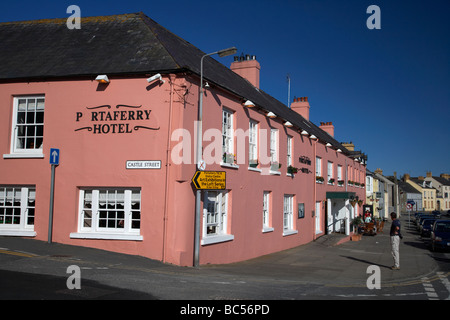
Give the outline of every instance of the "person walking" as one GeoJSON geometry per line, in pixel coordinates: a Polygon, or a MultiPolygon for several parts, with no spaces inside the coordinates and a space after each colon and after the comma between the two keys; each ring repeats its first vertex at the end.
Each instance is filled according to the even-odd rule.
{"type": "Polygon", "coordinates": [[[401,231],[401,226],[400,222],[397,218],[397,214],[394,212],[390,213],[392,221],[390,232],[391,248],[392,255],[394,260],[394,266],[391,267],[392,270],[399,270],[400,268],[400,258],[399,249],[400,239],[402,238],[401,231]]]}

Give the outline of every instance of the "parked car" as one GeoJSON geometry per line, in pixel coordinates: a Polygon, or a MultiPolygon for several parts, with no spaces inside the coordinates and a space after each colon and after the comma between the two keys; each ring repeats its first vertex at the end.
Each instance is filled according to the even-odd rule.
{"type": "Polygon", "coordinates": [[[440,218],[441,214],[441,212],[437,210],[433,210],[435,211],[432,211],[432,216],[433,214],[436,218],[440,218]]]}
{"type": "Polygon", "coordinates": [[[435,250],[439,248],[446,249],[450,249],[450,220],[436,220],[434,224],[433,225],[431,235],[431,247],[432,251],[437,251],[435,250]]]}
{"type": "Polygon", "coordinates": [[[433,225],[437,219],[431,218],[433,219],[423,219],[421,224],[420,227],[420,233],[421,237],[426,238],[427,238],[431,236],[431,230],[433,226],[433,225]]]}
{"type": "Polygon", "coordinates": [[[434,215],[432,215],[426,214],[428,215],[423,215],[419,216],[417,220],[416,221],[416,226],[418,231],[420,231],[420,227],[422,223],[423,220],[426,219],[433,219],[435,218],[434,215]]]}

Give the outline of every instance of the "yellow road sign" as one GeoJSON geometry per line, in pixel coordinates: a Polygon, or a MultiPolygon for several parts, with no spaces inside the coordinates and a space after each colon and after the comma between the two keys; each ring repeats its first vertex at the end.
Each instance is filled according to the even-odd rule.
{"type": "Polygon", "coordinates": [[[226,172],[222,171],[197,171],[192,179],[192,181],[197,189],[206,190],[224,190],[226,187],[226,172]]]}

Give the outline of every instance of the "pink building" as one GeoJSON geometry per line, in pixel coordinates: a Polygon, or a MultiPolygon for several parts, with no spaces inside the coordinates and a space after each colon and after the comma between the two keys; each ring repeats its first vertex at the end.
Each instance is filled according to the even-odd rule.
{"type": "MultiPolygon", "coordinates": [[[[81,19],[81,30],[68,30],[65,19],[4,23],[0,24],[0,106],[2,114],[0,127],[0,235],[30,237],[47,242],[49,234],[50,197],[51,147],[60,149],[59,164],[55,169],[52,241],[143,256],[169,263],[188,266],[193,265],[196,191],[192,179],[197,170],[196,145],[200,74],[200,61],[204,53],[139,12],[135,14],[81,19]]],[[[203,157],[207,170],[226,172],[226,188],[218,190],[202,190],[199,264],[228,263],[248,259],[305,244],[328,232],[349,232],[349,219],[359,213],[359,206],[352,201],[365,200],[365,155],[348,149],[334,139],[334,126],[325,122],[319,127],[309,121],[309,103],[307,98],[295,99],[290,108],[258,89],[260,65],[253,56],[238,58],[229,69],[208,56],[204,62],[205,93],[203,100],[203,157]]]]}

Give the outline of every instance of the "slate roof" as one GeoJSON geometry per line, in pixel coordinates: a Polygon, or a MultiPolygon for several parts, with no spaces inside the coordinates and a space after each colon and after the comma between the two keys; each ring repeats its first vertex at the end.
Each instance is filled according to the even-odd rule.
{"type": "MultiPolygon", "coordinates": [[[[142,13],[135,13],[101,17],[89,17],[81,19],[81,29],[68,30],[66,23],[67,19],[56,19],[0,23],[0,82],[69,77],[95,76],[99,74],[116,75],[135,75],[140,74],[189,72],[200,75],[200,60],[204,53],[193,45],[169,31],[142,13]]],[[[312,134],[322,141],[331,143],[334,148],[342,150],[344,154],[352,156],[352,152],[348,150],[326,132],[262,90],[256,88],[243,78],[211,57],[207,57],[204,61],[204,78],[208,81],[232,92],[240,98],[253,101],[257,106],[274,113],[279,117],[312,134]]]]}
{"type": "Polygon", "coordinates": [[[398,180],[398,185],[400,189],[407,193],[412,193],[421,194],[421,192],[416,189],[408,183],[401,180],[398,180]]]}
{"type": "Polygon", "coordinates": [[[433,175],[433,179],[434,179],[440,183],[441,184],[446,186],[450,186],[450,181],[442,177],[434,176],[433,175]]]}

